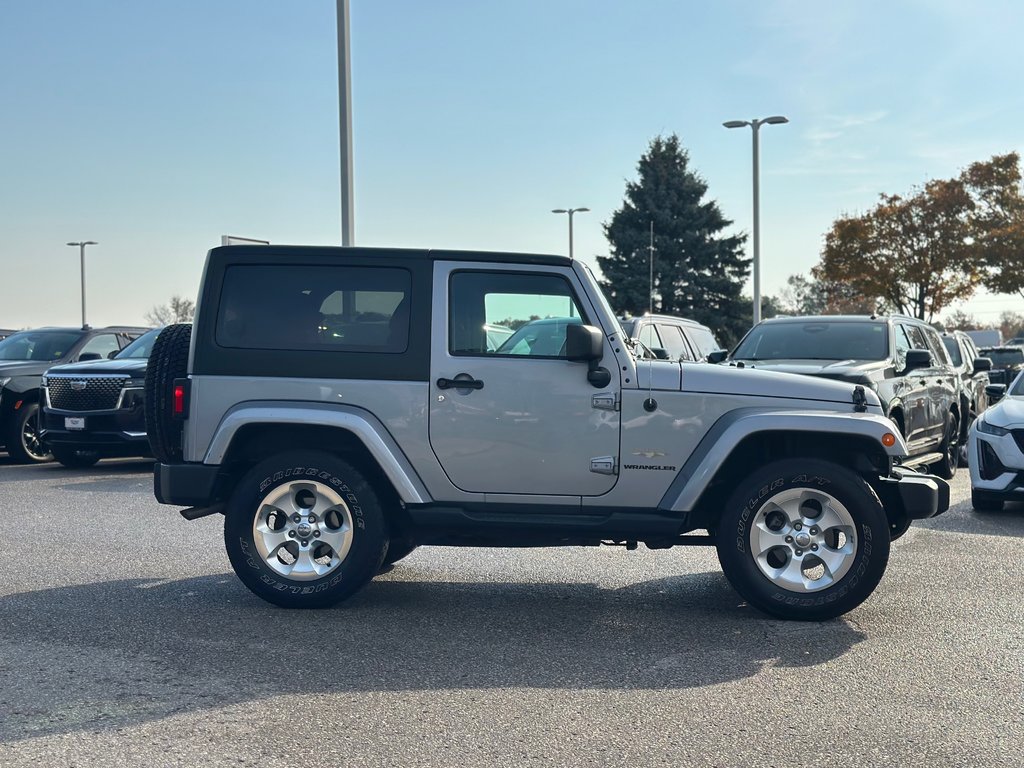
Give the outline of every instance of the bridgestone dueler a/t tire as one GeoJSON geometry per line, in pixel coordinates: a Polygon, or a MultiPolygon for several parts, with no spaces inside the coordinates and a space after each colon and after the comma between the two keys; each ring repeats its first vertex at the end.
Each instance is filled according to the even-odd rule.
{"type": "Polygon", "coordinates": [[[862,603],[875,589],[886,569],[890,547],[890,539],[886,514],[876,494],[863,478],[831,462],[812,459],[786,459],[765,466],[741,481],[727,503],[717,530],[717,551],[724,573],[734,588],[748,603],[764,612],[783,619],[817,621],[830,619],[844,614],[862,603]],[[833,584],[818,591],[799,592],[788,589],[768,578],[756,564],[749,534],[760,511],[766,502],[787,490],[806,488],[830,495],[844,507],[852,520],[857,536],[849,570],[833,584]]]}
{"type": "Polygon", "coordinates": [[[182,461],[182,422],[173,417],[173,380],[186,377],[192,324],[173,324],[163,329],[154,344],[147,366],[145,382],[145,402],[144,409],[147,434],[153,455],[161,463],[172,463],[182,461]]]}
{"type": "Polygon", "coordinates": [[[367,584],[379,572],[388,544],[388,528],[377,495],[360,472],[333,454],[317,451],[295,451],[276,455],[255,466],[240,480],[229,499],[224,530],[226,551],[237,576],[253,593],[271,603],[286,608],[325,608],[346,599],[367,584]],[[302,481],[314,482],[327,486],[343,499],[353,519],[351,546],[339,566],[319,579],[295,580],[282,575],[270,567],[259,550],[255,541],[254,524],[267,498],[283,485],[302,481]]]}

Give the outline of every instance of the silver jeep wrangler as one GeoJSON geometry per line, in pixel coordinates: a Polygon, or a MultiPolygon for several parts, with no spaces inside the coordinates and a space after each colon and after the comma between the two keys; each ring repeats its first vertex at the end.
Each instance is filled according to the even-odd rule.
{"type": "Polygon", "coordinates": [[[563,257],[493,253],[284,246],[230,246],[208,254],[194,325],[169,326],[156,343],[147,373],[147,428],[156,457],[155,492],[159,502],[184,506],[185,518],[224,513],[226,551],[239,578],[258,596],[284,607],[325,607],[345,598],[419,545],[484,546],[644,545],[654,549],[697,544],[715,546],[726,577],[749,604],[783,619],[824,620],[851,610],[869,596],[884,573],[891,543],[916,520],[946,511],[950,492],[943,480],[899,468],[907,446],[870,389],[801,376],[638,358],[586,265],[563,257]]]}

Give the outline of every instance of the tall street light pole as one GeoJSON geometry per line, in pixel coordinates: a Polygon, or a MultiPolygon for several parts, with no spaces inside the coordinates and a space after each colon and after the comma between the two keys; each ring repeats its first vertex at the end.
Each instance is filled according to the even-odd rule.
{"type": "Polygon", "coordinates": [[[341,206],[342,246],[354,246],[354,221],[352,139],[352,116],[349,29],[349,0],[337,0],[338,76],[339,100],[341,206]]]}
{"type": "Polygon", "coordinates": [[[760,260],[759,201],[759,131],[760,125],[767,124],[773,125],[788,123],[788,118],[777,115],[765,118],[742,121],[737,120],[724,122],[723,126],[727,128],[739,128],[748,126],[752,128],[753,152],[753,322],[755,326],[761,319],[760,260]]]}
{"type": "Polygon", "coordinates": [[[587,212],[591,209],[584,207],[579,208],[559,209],[553,209],[551,213],[560,214],[568,214],[569,234],[569,258],[573,259],[573,215],[578,212],[587,212]]]}
{"type": "Polygon", "coordinates": [[[80,248],[81,289],[81,301],[82,327],[86,327],[86,299],[85,276],[85,250],[86,246],[99,244],[95,241],[82,241],[78,242],[68,242],[67,246],[76,246],[80,248]]]}

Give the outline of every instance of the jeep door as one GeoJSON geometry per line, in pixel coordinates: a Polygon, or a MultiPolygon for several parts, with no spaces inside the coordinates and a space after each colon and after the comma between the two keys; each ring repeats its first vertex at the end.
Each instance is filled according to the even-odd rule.
{"type": "MultiPolygon", "coordinates": [[[[434,280],[434,305],[429,412],[430,445],[451,482],[462,491],[492,494],[522,494],[592,496],[606,493],[617,481],[611,464],[599,460],[619,454],[618,367],[613,363],[611,384],[598,389],[588,381],[588,363],[570,362],[565,355],[566,327],[582,324],[598,325],[597,314],[570,268],[496,264],[436,262],[434,280]],[[515,330],[497,349],[488,350],[484,326],[496,324],[515,330]]],[[[615,359],[604,333],[605,360],[615,359]]]]}

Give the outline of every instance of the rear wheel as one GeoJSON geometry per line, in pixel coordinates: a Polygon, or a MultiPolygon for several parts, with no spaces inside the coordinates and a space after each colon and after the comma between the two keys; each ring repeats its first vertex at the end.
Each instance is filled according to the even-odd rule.
{"type": "Polygon", "coordinates": [[[87,468],[96,464],[100,458],[99,453],[95,451],[75,449],[66,447],[53,447],[52,452],[54,457],[59,463],[68,468],[87,468]]]}
{"type": "Polygon", "coordinates": [[[241,479],[229,500],[224,531],[227,554],[236,574],[249,589],[263,599],[285,608],[320,608],[332,605],[359,591],[380,569],[388,543],[387,526],[377,495],[360,472],[332,454],[312,451],[279,454],[257,465],[241,479]]]}
{"type": "Polygon", "coordinates": [[[12,412],[6,439],[6,446],[10,457],[14,462],[23,464],[48,462],[53,460],[53,456],[49,449],[43,442],[40,436],[38,423],[39,407],[37,403],[23,403],[20,408],[12,412]]]}
{"type": "Polygon", "coordinates": [[[717,551],[724,573],[737,592],[756,608],[783,619],[820,621],[840,616],[863,602],[879,583],[887,564],[890,541],[888,520],[876,493],[861,477],[833,463],[812,459],[787,459],[770,464],[743,480],[728,501],[718,529],[717,551]]]}
{"type": "Polygon", "coordinates": [[[173,380],[186,376],[192,325],[187,323],[166,326],[155,341],[147,366],[144,390],[144,410],[147,435],[154,456],[160,463],[171,463],[180,461],[182,457],[182,422],[173,417],[173,380]]]}

